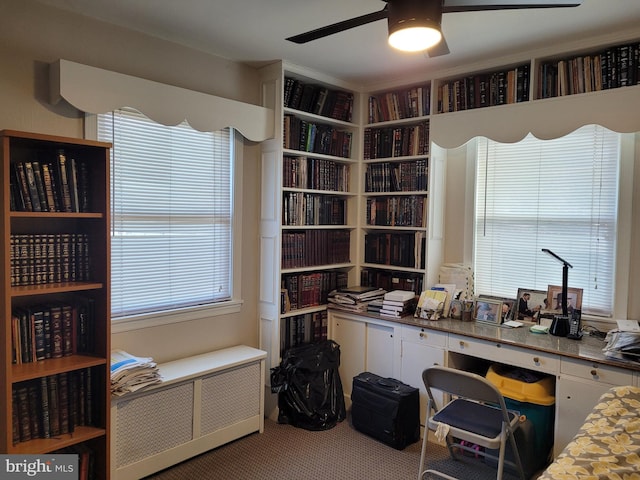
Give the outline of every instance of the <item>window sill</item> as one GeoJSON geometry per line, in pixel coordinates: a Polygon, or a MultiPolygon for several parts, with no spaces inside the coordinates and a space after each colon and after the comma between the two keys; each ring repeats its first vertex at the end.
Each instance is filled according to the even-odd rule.
{"type": "Polygon", "coordinates": [[[232,300],[205,306],[180,309],[160,313],[137,315],[119,318],[111,322],[111,333],[121,333],[129,331],[166,325],[202,319],[210,317],[237,313],[240,312],[243,300],[232,300]]]}

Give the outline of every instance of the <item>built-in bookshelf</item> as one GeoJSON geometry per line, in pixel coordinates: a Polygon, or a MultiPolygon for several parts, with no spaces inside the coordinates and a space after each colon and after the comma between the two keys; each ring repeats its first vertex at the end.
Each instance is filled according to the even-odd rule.
{"type": "Polygon", "coordinates": [[[332,290],[358,283],[355,254],[361,135],[360,127],[354,122],[354,112],[359,112],[355,90],[340,82],[334,82],[329,78],[321,78],[292,65],[280,64],[263,69],[263,86],[273,95],[275,112],[281,126],[275,139],[263,143],[261,238],[261,330],[262,348],[270,353],[269,367],[276,366],[287,349],[301,344],[316,342],[327,338],[327,296],[332,290]],[[264,289],[265,284],[277,287],[264,289]]]}
{"type": "Polygon", "coordinates": [[[1,348],[2,362],[2,396],[5,406],[0,424],[0,452],[12,454],[78,453],[80,460],[79,469],[91,470],[92,478],[108,478],[109,466],[110,333],[109,200],[109,144],[84,140],[14,131],[2,131],[0,135],[2,163],[3,208],[2,237],[6,247],[1,251],[4,274],[0,283],[4,305],[1,348]]]}
{"type": "Polygon", "coordinates": [[[437,113],[453,112],[500,105],[518,103],[528,101],[530,97],[530,63],[523,63],[513,67],[488,71],[451,79],[444,79],[439,82],[437,88],[437,113]]]}
{"type": "Polygon", "coordinates": [[[419,293],[424,288],[424,278],[429,175],[431,90],[430,83],[425,83],[368,94],[367,124],[363,132],[363,147],[361,221],[359,236],[362,255],[359,281],[361,285],[381,287],[387,289],[409,289],[419,293]]]}
{"type": "Polygon", "coordinates": [[[609,47],[575,55],[543,60],[538,63],[537,68],[536,98],[540,99],[605,90],[636,85],[640,82],[640,43],[635,42],[614,45],[609,47]]]}

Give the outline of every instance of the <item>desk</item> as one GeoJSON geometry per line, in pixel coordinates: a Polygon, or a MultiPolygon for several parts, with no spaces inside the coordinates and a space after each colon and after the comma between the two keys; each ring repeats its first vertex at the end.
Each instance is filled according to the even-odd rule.
{"type": "Polygon", "coordinates": [[[525,327],[515,328],[449,319],[430,321],[408,317],[390,319],[368,314],[355,314],[334,309],[329,312],[329,336],[341,345],[341,365],[340,370],[346,397],[350,394],[351,377],[366,370],[385,376],[392,376],[421,389],[422,411],[427,407],[420,372],[434,363],[467,370],[473,370],[493,362],[526,368],[556,376],[555,395],[554,456],[558,454],[575,435],[601,394],[613,386],[624,385],[640,386],[640,364],[619,362],[605,357],[602,352],[604,341],[587,336],[578,341],[546,334],[533,334],[525,327]],[[382,328],[386,333],[386,344],[368,332],[379,332],[382,328]]]}

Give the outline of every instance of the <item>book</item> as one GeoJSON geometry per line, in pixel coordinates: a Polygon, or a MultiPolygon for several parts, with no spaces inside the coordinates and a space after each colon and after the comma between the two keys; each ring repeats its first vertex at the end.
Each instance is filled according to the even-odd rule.
{"type": "Polygon", "coordinates": [[[41,167],[39,162],[35,161],[32,164],[32,166],[36,188],[38,193],[38,197],[40,202],[41,211],[45,212],[49,211],[48,201],[46,193],[41,167]]]}
{"type": "Polygon", "coordinates": [[[13,164],[16,171],[16,177],[19,185],[19,189],[21,193],[21,197],[23,201],[24,207],[24,211],[28,212],[33,211],[33,207],[25,169],[23,162],[17,162],[13,164]]]}
{"type": "Polygon", "coordinates": [[[384,300],[403,302],[411,300],[415,298],[415,294],[413,291],[397,290],[392,291],[388,292],[384,295],[384,300]]]}
{"type": "Polygon", "coordinates": [[[31,200],[32,211],[37,212],[42,211],[41,204],[36,184],[34,171],[32,162],[24,162],[24,167],[29,195],[31,200]]]}
{"type": "Polygon", "coordinates": [[[62,149],[57,152],[57,173],[58,171],[57,179],[59,182],[59,186],[61,202],[61,211],[66,212],[72,212],[71,195],[69,185],[69,181],[67,159],[65,152],[62,149]]]}

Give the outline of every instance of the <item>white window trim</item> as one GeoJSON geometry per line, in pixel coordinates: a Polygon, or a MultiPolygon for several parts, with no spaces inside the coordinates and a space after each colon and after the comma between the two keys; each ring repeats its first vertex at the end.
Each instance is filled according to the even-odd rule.
{"type": "MultiPolygon", "coordinates": [[[[618,227],[615,251],[616,264],[614,273],[616,284],[613,302],[613,313],[610,319],[583,315],[583,319],[595,323],[599,323],[609,327],[617,319],[628,319],[628,300],[630,276],[632,213],[633,179],[636,149],[640,150],[640,134],[625,133],[621,135],[620,156],[620,172],[618,196],[618,227]]],[[[474,253],[473,248],[475,207],[474,200],[475,196],[476,152],[477,142],[473,140],[466,145],[466,183],[465,212],[473,212],[473,215],[464,215],[464,228],[465,236],[463,262],[473,264],[474,253]]]]}
{"type": "MultiPolygon", "coordinates": [[[[233,144],[234,159],[232,234],[233,237],[232,252],[231,284],[232,288],[232,299],[222,302],[152,313],[120,317],[111,321],[111,333],[118,333],[159,326],[209,318],[224,315],[239,313],[243,304],[241,286],[242,257],[241,253],[242,241],[242,223],[243,201],[242,189],[243,179],[243,143],[239,134],[233,134],[233,144]]],[[[85,138],[97,140],[97,115],[88,113],[84,117],[84,130],[85,138]]]]}

